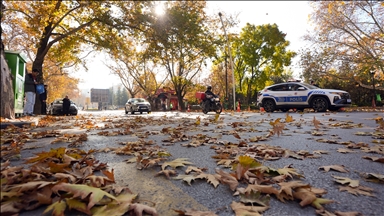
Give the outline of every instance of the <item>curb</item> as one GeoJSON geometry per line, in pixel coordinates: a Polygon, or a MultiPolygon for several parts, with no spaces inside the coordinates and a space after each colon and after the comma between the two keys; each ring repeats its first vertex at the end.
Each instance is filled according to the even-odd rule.
{"type": "Polygon", "coordinates": [[[0,129],[5,129],[9,126],[11,125],[22,128],[22,127],[27,126],[29,127],[33,125],[34,123],[34,125],[38,125],[40,118],[38,117],[34,117],[36,118],[31,118],[31,120],[27,121],[17,121],[1,122],[0,125],[0,129]]]}

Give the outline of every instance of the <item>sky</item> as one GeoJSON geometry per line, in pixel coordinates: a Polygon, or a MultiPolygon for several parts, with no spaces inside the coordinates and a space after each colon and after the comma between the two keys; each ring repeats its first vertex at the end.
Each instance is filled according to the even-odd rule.
{"type": "MultiPolygon", "coordinates": [[[[243,27],[248,23],[256,25],[269,24],[276,23],[281,31],[287,34],[285,39],[291,42],[289,49],[297,52],[306,45],[302,40],[302,36],[311,28],[308,22],[308,16],[312,10],[307,1],[208,1],[207,6],[207,12],[213,14],[217,14],[220,12],[223,14],[235,14],[240,13],[238,19],[240,20],[239,29],[233,29],[231,33],[240,33],[242,27],[243,27]]],[[[89,69],[87,73],[83,70],[74,73],[73,76],[80,79],[79,88],[83,89],[100,88],[104,89],[119,85],[121,83],[119,78],[115,75],[111,74],[109,68],[102,62],[106,62],[105,57],[101,54],[90,59],[87,63],[89,69]]],[[[294,72],[295,78],[299,78],[300,70],[296,65],[299,57],[294,57],[291,68],[294,72]]],[[[226,19],[224,15],[222,19],[226,19]]]]}

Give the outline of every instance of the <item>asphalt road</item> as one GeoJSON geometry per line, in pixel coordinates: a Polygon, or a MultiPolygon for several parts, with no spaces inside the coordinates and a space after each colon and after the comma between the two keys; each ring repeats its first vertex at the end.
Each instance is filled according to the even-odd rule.
{"type": "MultiPolygon", "coordinates": [[[[102,149],[108,147],[121,147],[120,142],[136,141],[147,132],[145,140],[152,140],[158,145],[168,150],[172,155],[169,160],[180,158],[188,158],[196,167],[207,168],[207,172],[213,174],[217,168],[230,172],[230,170],[217,165],[212,156],[217,155],[210,144],[197,147],[185,147],[181,145],[192,141],[177,142],[172,145],[168,145],[162,140],[170,138],[168,134],[161,133],[162,128],[182,128],[182,132],[189,136],[199,134],[205,134],[210,137],[216,138],[224,143],[230,142],[237,143],[242,140],[252,145],[266,144],[296,151],[304,150],[311,153],[316,150],[328,151],[328,154],[321,154],[319,158],[312,159],[308,158],[301,160],[289,157],[273,161],[261,161],[264,165],[276,168],[282,168],[289,164],[305,177],[302,181],[314,187],[326,189],[327,193],[323,197],[337,202],[325,205],[325,209],[330,212],[340,211],[345,212],[356,211],[366,215],[382,215],[384,211],[384,185],[366,181],[361,177],[360,173],[374,173],[384,175],[384,163],[375,162],[362,158],[366,156],[384,157],[384,155],[363,152],[359,149],[353,149],[354,153],[341,153],[337,151],[340,147],[346,149],[345,145],[320,142],[319,139],[353,143],[366,143],[370,146],[381,145],[373,143],[374,137],[356,135],[357,132],[374,132],[378,125],[374,119],[378,117],[383,117],[383,112],[350,112],[328,113],[289,113],[294,121],[286,124],[283,134],[279,136],[274,135],[263,141],[252,143],[249,138],[267,135],[272,127],[269,122],[281,118],[283,123],[286,117],[286,113],[254,113],[248,112],[222,113],[218,123],[209,122],[216,117],[214,113],[205,114],[196,112],[191,113],[173,112],[153,112],[149,114],[125,114],[123,110],[90,112],[80,111],[78,116],[83,116],[96,122],[99,127],[87,130],[72,126],[75,121],[80,121],[73,117],[67,117],[51,127],[37,128],[33,131],[46,130],[59,130],[63,133],[88,133],[88,140],[84,142],[81,148],[86,150],[93,149],[102,149]],[[360,181],[360,185],[374,188],[373,197],[360,195],[356,196],[346,192],[340,192],[337,188],[341,185],[334,182],[333,175],[347,177],[360,181]],[[102,130],[117,131],[113,126],[123,121],[133,121],[138,122],[133,135],[104,136],[96,134],[102,130]],[[344,165],[349,172],[343,173],[334,171],[324,172],[318,167],[331,165],[344,165]],[[313,121],[314,117],[321,123],[318,136],[311,134],[316,130],[313,121]],[[197,117],[201,117],[201,124],[197,127],[187,123],[196,122],[197,117]],[[235,129],[241,139],[236,138],[231,134],[235,129]],[[233,122],[243,125],[236,128],[231,127],[233,122]],[[151,121],[140,121],[141,117],[151,121]]],[[[221,216],[234,215],[230,207],[232,201],[239,201],[239,196],[234,196],[228,186],[220,184],[216,189],[204,180],[193,181],[191,186],[181,180],[167,179],[163,176],[154,176],[161,170],[160,166],[138,171],[134,164],[129,164],[123,161],[133,157],[126,155],[117,155],[111,152],[94,154],[100,162],[107,163],[109,167],[114,169],[117,184],[127,186],[134,192],[139,194],[140,199],[155,207],[160,215],[178,215],[173,209],[182,210],[189,208],[202,211],[212,211],[221,216]]],[[[269,209],[262,215],[316,215],[314,207],[301,207],[298,201],[289,201],[283,203],[272,197],[269,209]]],[[[55,138],[44,138],[26,144],[30,149],[22,151],[22,159],[33,156],[34,153],[69,145],[62,143],[49,144],[55,138]]],[[[43,208],[34,211],[24,212],[19,215],[40,215],[43,208]]],[[[178,167],[178,174],[184,174],[186,167],[178,167]]],[[[21,161],[12,161],[13,165],[21,164],[21,161]]]]}

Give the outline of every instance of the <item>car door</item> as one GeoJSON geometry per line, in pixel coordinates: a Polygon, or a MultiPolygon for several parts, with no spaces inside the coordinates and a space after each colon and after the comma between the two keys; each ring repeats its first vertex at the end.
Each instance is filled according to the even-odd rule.
{"type": "Polygon", "coordinates": [[[287,103],[288,96],[289,92],[288,85],[286,84],[278,84],[280,85],[276,85],[270,88],[269,91],[270,96],[274,98],[276,102],[276,105],[280,106],[282,105],[286,105],[287,103]]]}
{"type": "Polygon", "coordinates": [[[303,105],[307,104],[308,96],[308,89],[304,86],[296,83],[292,83],[289,87],[291,90],[291,92],[289,96],[288,103],[291,105],[303,105]]]}

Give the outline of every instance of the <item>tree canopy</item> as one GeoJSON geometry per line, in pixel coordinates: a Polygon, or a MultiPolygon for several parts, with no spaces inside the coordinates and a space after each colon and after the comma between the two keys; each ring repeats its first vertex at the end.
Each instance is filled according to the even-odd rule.
{"type": "Polygon", "coordinates": [[[314,10],[311,19],[315,26],[315,30],[306,36],[306,40],[311,41],[314,48],[302,51],[302,59],[303,75],[307,80],[314,77],[319,78],[325,75],[332,75],[344,79],[350,80],[354,84],[356,82],[365,87],[372,88],[372,85],[366,85],[370,78],[370,73],[374,73],[374,79],[383,79],[384,67],[384,4],[379,1],[321,1],[312,3],[314,10]]]}

